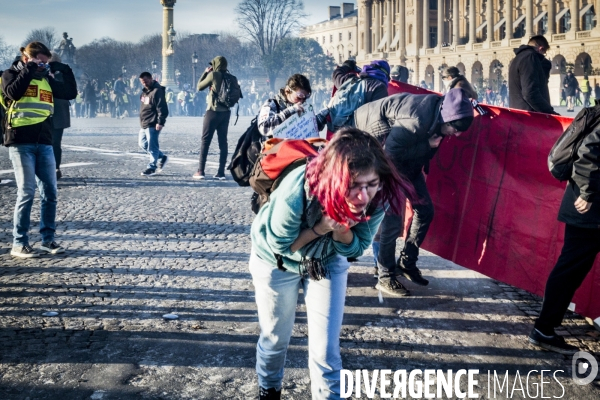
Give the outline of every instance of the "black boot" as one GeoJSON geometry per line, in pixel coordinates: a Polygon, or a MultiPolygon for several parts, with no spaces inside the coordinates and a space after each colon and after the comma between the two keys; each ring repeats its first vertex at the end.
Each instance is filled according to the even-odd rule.
{"type": "Polygon", "coordinates": [[[277,391],[275,388],[265,389],[261,387],[259,387],[259,400],[280,400],[281,398],[281,390],[277,391]]]}

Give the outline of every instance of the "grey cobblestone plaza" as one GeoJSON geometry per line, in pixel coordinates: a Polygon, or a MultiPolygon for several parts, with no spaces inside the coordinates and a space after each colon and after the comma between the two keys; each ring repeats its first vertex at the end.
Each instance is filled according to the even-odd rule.
{"type": "MultiPolygon", "coordinates": [[[[196,169],[202,118],[169,118],[160,145],[170,159],[163,173],[150,177],[139,176],[148,161],[137,145],[138,118],[123,119],[74,119],[63,140],[63,177],[58,184],[57,241],[68,249],[65,254],[28,260],[11,258],[12,218],[17,191],[6,147],[0,148],[0,355],[0,399],[252,399],[256,397],[255,344],[259,333],[251,279],[247,266],[250,250],[250,189],[239,187],[232,181],[194,181],[191,177],[196,169]],[[162,319],[167,312],[179,315],[177,320],[162,319]],[[42,316],[47,312],[58,312],[56,317],[42,316]]],[[[414,295],[404,298],[386,298],[380,304],[372,272],[372,256],[370,252],[351,266],[341,344],[345,369],[479,369],[478,399],[488,399],[487,371],[509,372],[511,388],[518,370],[524,385],[529,370],[564,370],[557,374],[564,388],[564,399],[600,399],[600,382],[578,387],[571,379],[571,357],[532,349],[526,340],[541,299],[425,252],[419,266],[431,283],[425,288],[406,283],[414,295]]],[[[300,301],[287,360],[284,399],[310,399],[305,308],[300,301]]],[[[581,317],[570,314],[561,333],[572,343],[600,358],[599,333],[581,317]]],[[[229,154],[251,119],[244,116],[229,132],[229,154]]],[[[39,247],[39,203],[37,196],[32,213],[31,244],[39,247]]],[[[219,151],[214,139],[209,156],[208,178],[215,174],[219,151]]],[[[543,396],[561,396],[561,386],[548,384],[543,396]]],[[[523,398],[519,388],[511,398],[523,398]]]]}

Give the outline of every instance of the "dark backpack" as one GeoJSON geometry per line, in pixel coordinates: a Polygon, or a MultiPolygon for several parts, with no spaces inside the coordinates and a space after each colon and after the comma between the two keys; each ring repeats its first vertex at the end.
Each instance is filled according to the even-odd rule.
{"type": "Polygon", "coordinates": [[[600,105],[582,109],[576,116],[572,122],[558,139],[551,150],[547,160],[549,170],[554,177],[562,182],[571,179],[573,169],[573,165],[577,158],[577,153],[583,141],[587,135],[595,130],[600,124],[600,105]]]}
{"type": "Polygon", "coordinates": [[[344,126],[354,126],[354,112],[365,103],[366,86],[363,80],[357,77],[352,77],[342,84],[335,93],[329,104],[329,117],[327,124],[329,131],[334,132],[344,126]]]}
{"type": "Polygon", "coordinates": [[[304,140],[298,139],[281,139],[276,138],[268,140],[265,144],[264,149],[260,154],[248,182],[255,192],[251,200],[251,207],[253,212],[257,213],[264,204],[269,200],[270,196],[280,183],[290,172],[299,167],[306,164],[309,158],[317,156],[322,147],[328,142],[320,138],[313,138],[304,140]]]}
{"type": "MultiPolygon", "coordinates": [[[[243,187],[250,186],[249,179],[253,169],[262,149],[262,145],[263,137],[258,129],[258,117],[254,117],[249,127],[241,136],[238,141],[228,168],[234,180],[238,185],[243,187]]],[[[279,105],[274,99],[278,114],[280,111],[279,105]]]]}
{"type": "Polygon", "coordinates": [[[237,78],[227,72],[221,72],[222,77],[222,81],[221,86],[217,95],[217,101],[222,104],[229,108],[234,107],[243,96],[237,78]]]}

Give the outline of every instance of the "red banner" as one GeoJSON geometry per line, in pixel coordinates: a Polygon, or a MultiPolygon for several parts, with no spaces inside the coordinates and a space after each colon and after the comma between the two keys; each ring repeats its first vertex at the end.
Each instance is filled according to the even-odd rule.
{"type": "MultiPolygon", "coordinates": [[[[427,184],[435,206],[435,217],[423,246],[423,248],[451,261],[495,279],[542,296],[547,278],[561,251],[564,238],[564,225],[556,220],[565,185],[552,177],[547,168],[547,157],[552,146],[563,131],[571,123],[572,118],[541,114],[483,105],[488,114],[476,117],[470,129],[458,137],[445,138],[431,164],[427,184]]],[[[600,287],[600,260],[598,260],[572,300],[577,313],[595,319],[600,317],[600,296],[593,295],[600,287]]],[[[389,87],[389,93],[407,92],[425,94],[427,90],[393,81],[389,87]]]]}

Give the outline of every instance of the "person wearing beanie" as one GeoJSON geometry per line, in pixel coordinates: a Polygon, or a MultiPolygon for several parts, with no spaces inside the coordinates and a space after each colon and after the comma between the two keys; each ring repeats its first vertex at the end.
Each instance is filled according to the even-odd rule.
{"type": "Polygon", "coordinates": [[[392,95],[380,100],[361,106],[355,113],[354,118],[356,127],[373,135],[385,146],[385,150],[399,172],[411,181],[421,202],[412,202],[414,214],[400,259],[396,261],[395,256],[396,240],[403,231],[403,217],[386,213],[373,247],[376,251],[378,283],[376,288],[387,294],[394,296],[405,296],[411,293],[396,277],[402,276],[419,285],[425,286],[429,283],[422,275],[417,265],[419,250],[434,216],[434,208],[426,186],[424,172],[428,174],[429,162],[445,137],[456,136],[469,129],[474,119],[474,112],[467,92],[460,88],[453,88],[443,97],[433,94],[420,95],[404,93],[392,95]]]}
{"type": "Polygon", "coordinates": [[[451,66],[444,69],[442,73],[442,77],[444,86],[444,93],[448,92],[450,89],[457,88],[461,88],[467,92],[471,98],[476,99],[478,98],[478,95],[466,78],[461,74],[459,69],[455,66],[451,66]]]}

